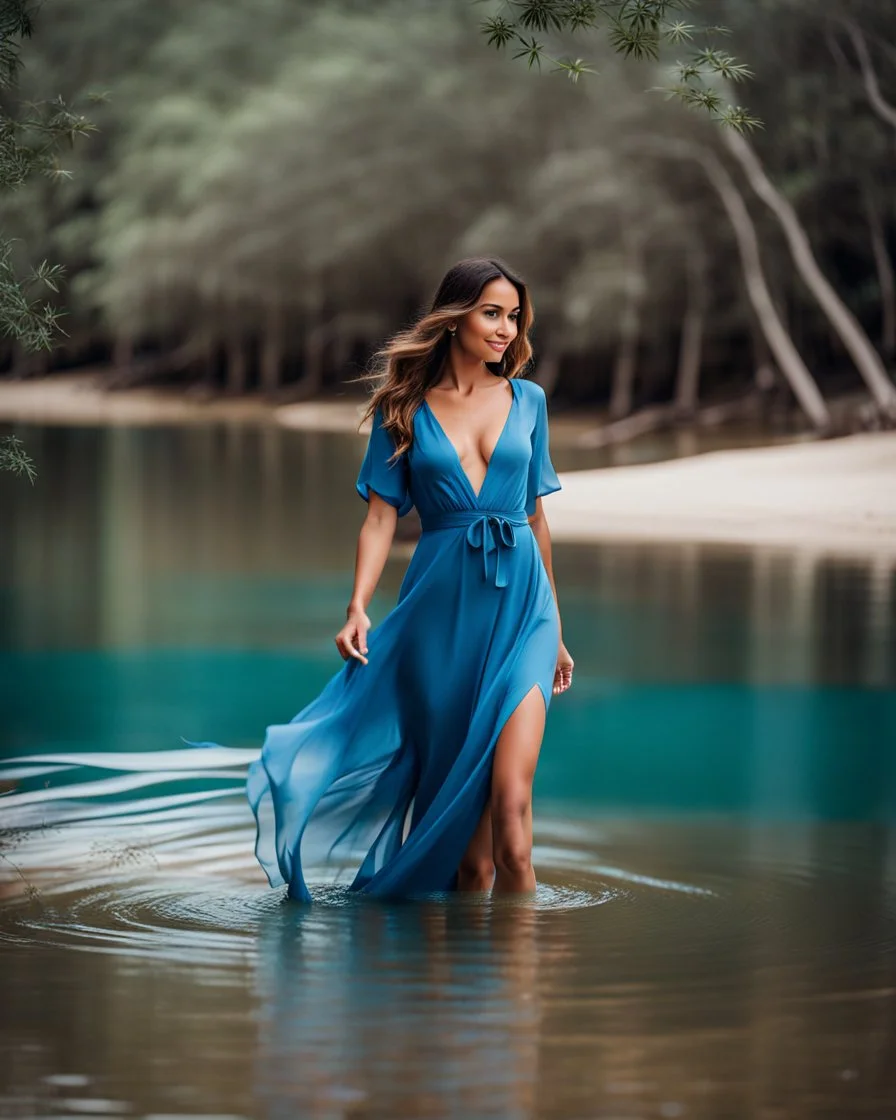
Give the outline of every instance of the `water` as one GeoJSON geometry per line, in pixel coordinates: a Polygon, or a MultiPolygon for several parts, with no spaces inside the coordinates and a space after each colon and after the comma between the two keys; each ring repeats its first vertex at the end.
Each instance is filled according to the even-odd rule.
{"type": "MultiPolygon", "coordinates": [[[[354,540],[364,507],[351,489],[363,441],[340,435],[201,427],[185,429],[24,429],[40,473],[36,486],[0,477],[0,780],[8,790],[0,808],[0,1116],[409,1117],[889,1117],[896,1114],[896,761],[896,582],[893,565],[730,548],[554,546],[566,638],[577,664],[573,690],[553,701],[536,784],[536,899],[526,904],[472,897],[386,905],[323,889],[310,909],[288,903],[260,877],[241,780],[267,722],[290,718],[340,664],[331,640],[350,589],[354,540]],[[231,744],[220,753],[182,749],[179,735],[231,744]]],[[[409,545],[390,561],[371,612],[375,622],[394,600],[409,545]]]]}

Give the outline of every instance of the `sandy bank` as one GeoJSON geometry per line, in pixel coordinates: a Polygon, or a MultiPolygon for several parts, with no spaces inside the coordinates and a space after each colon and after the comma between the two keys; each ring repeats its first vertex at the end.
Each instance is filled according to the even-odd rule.
{"type": "Polygon", "coordinates": [[[113,392],[103,391],[99,375],[79,372],[68,374],[55,374],[47,378],[19,381],[0,380],[0,420],[39,424],[82,425],[110,424],[139,425],[182,423],[204,423],[210,420],[258,421],[271,420],[276,410],[271,404],[248,397],[204,399],[197,395],[191,397],[182,390],[146,387],[113,392]]]}
{"type": "Polygon", "coordinates": [[[640,466],[561,473],[563,490],[545,499],[545,507],[554,540],[586,541],[608,539],[697,541],[780,546],[846,554],[884,553],[896,557],[896,432],[767,448],[715,452],[679,460],[640,466]]]}
{"type": "MultiPolygon", "coordinates": [[[[75,425],[115,424],[139,425],[205,423],[209,421],[229,421],[239,423],[272,423],[298,430],[328,431],[358,434],[364,403],[360,395],[279,405],[250,395],[228,399],[220,396],[202,397],[201,391],[161,387],[146,387],[110,392],[103,389],[100,374],[81,371],[22,381],[0,380],[0,421],[42,424],[75,425]]],[[[558,439],[572,441],[582,432],[593,428],[598,421],[598,413],[580,409],[575,416],[560,416],[552,419],[552,431],[558,439]]],[[[369,422],[359,433],[369,432],[369,422]]]]}

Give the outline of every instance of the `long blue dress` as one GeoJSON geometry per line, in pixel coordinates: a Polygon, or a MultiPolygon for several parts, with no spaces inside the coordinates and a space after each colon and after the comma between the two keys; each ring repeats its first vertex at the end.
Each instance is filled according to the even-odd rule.
{"type": "Polygon", "coordinates": [[[404,515],[416,506],[422,531],[400,587],[396,606],[368,635],[368,665],[350,657],[316,697],[286,724],[268,725],[260,757],[249,766],[246,792],[257,823],[256,855],[273,887],[287,883],[289,897],[309,901],[305,869],[314,882],[347,882],[352,890],[383,897],[407,897],[455,888],[457,867],[489,798],[493,752],[502,727],[522,699],[537,684],[549,708],[558,651],[559,620],[550,582],[527,517],[534,514],[536,498],[561,489],[550,458],[547,401],[537,383],[513,378],[509,413],[477,495],[455,450],[426,402],[415,412],[413,445],[393,465],[387,462],[395,447],[377,409],[355,488],[365,501],[372,489],[404,515]]]}

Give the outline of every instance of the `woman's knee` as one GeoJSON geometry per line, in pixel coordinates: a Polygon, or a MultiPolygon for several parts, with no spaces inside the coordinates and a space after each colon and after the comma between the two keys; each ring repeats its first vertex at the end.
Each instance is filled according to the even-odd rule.
{"type": "Polygon", "coordinates": [[[495,874],[495,865],[491,856],[479,853],[467,853],[461,861],[458,869],[461,879],[466,882],[482,884],[483,890],[490,886],[495,874]]]}
{"type": "Polygon", "coordinates": [[[506,872],[517,873],[527,871],[531,866],[531,844],[526,822],[531,810],[531,794],[528,789],[518,788],[503,791],[493,797],[492,811],[494,863],[506,872]]]}

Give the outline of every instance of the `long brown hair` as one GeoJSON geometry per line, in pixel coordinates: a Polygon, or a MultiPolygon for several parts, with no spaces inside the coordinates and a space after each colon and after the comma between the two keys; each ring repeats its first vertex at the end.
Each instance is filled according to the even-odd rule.
{"type": "Polygon", "coordinates": [[[475,308],[486,284],[503,276],[516,287],[519,298],[518,332],[498,362],[485,364],[493,372],[511,378],[518,376],[529,364],[533,354],[528,335],[535,318],[526,284],[497,258],[468,258],[457,263],[444,275],[430,307],[412,326],[397,333],[373,355],[369,370],[356,380],[373,381],[376,385],[361,421],[362,426],[381,404],[384,427],[392,434],[396,447],[395,457],[410,448],[413,435],[413,416],[431,386],[437,383],[450,347],[449,323],[460,318],[475,308]]]}

